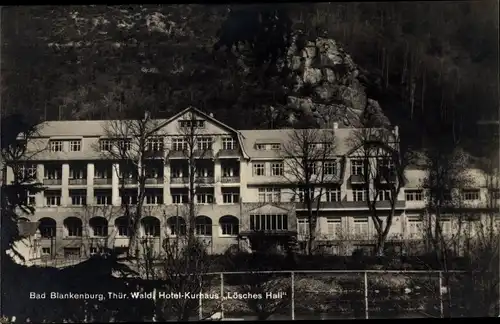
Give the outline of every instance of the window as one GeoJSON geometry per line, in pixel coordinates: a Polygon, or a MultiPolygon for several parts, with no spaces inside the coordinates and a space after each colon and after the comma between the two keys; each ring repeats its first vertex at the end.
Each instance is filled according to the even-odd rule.
{"type": "Polygon", "coordinates": [[[195,171],[195,176],[198,177],[213,177],[213,170],[212,168],[208,168],[205,166],[198,166],[195,171]]]}
{"type": "Polygon", "coordinates": [[[407,201],[422,201],[423,199],[423,191],[421,190],[405,190],[405,197],[407,201]]]}
{"type": "Polygon", "coordinates": [[[190,127],[197,128],[204,128],[205,126],[205,121],[203,120],[199,120],[193,119],[191,120],[183,120],[179,121],[179,124],[181,128],[192,128],[190,127]]]}
{"type": "Polygon", "coordinates": [[[35,206],[36,204],[36,195],[28,191],[27,196],[27,200],[26,202],[28,206],[35,206]]]}
{"type": "Polygon", "coordinates": [[[117,222],[118,237],[119,236],[124,237],[129,236],[129,227],[125,218],[126,217],[121,217],[119,222],[117,222]]]}
{"type": "Polygon", "coordinates": [[[308,172],[313,175],[317,174],[317,166],[316,162],[311,162],[309,163],[308,164],[308,172]]]}
{"type": "Polygon", "coordinates": [[[95,194],[95,201],[96,205],[111,205],[112,203],[112,197],[111,192],[102,192],[96,191],[95,194]]]}
{"type": "Polygon", "coordinates": [[[223,216],[220,221],[221,231],[222,235],[235,236],[239,234],[239,223],[237,219],[235,217],[231,216],[223,216]]]}
{"type": "Polygon", "coordinates": [[[256,176],[265,176],[265,164],[263,163],[254,163],[253,166],[253,175],[256,176]]]}
{"type": "Polygon", "coordinates": [[[305,200],[306,194],[307,196],[306,192],[309,192],[309,196],[311,201],[314,200],[315,196],[315,192],[314,188],[309,188],[309,190],[306,189],[308,188],[299,188],[298,193],[298,197],[300,202],[304,202],[305,200]]]}
{"type": "Polygon", "coordinates": [[[408,215],[407,230],[408,234],[410,237],[414,237],[418,235],[420,233],[422,224],[422,217],[418,215],[408,215]]]}
{"type": "Polygon", "coordinates": [[[309,236],[309,221],[308,219],[300,218],[302,219],[297,219],[297,232],[299,236],[299,237],[306,238],[309,236]]]}
{"type": "Polygon", "coordinates": [[[172,149],[175,151],[182,151],[188,149],[188,143],[182,138],[173,138],[172,141],[172,149]]]}
{"type": "Polygon", "coordinates": [[[56,167],[46,167],[45,170],[45,178],[47,179],[51,179],[55,180],[57,179],[61,179],[61,169],[56,167]]]}
{"type": "Polygon", "coordinates": [[[174,204],[183,204],[188,203],[188,197],[187,193],[174,193],[176,194],[172,194],[172,200],[174,204]]]}
{"type": "Polygon", "coordinates": [[[284,214],[279,214],[275,215],[250,215],[250,230],[255,231],[265,231],[288,230],[288,215],[284,214]]]}
{"type": "Polygon", "coordinates": [[[340,202],[341,200],[341,189],[339,188],[327,188],[325,193],[326,201],[329,202],[340,202]]]}
{"type": "Polygon", "coordinates": [[[183,172],[184,171],[180,168],[172,168],[171,171],[171,178],[182,178],[183,172]]]}
{"type": "Polygon", "coordinates": [[[82,227],[80,222],[75,221],[71,221],[70,223],[69,221],[66,227],[67,229],[67,236],[72,237],[78,237],[82,236],[82,227]]]}
{"type": "Polygon", "coordinates": [[[43,256],[44,255],[50,255],[51,253],[51,249],[48,247],[43,247],[41,252],[43,256]]]}
{"type": "Polygon", "coordinates": [[[50,151],[55,152],[62,152],[63,150],[63,141],[57,140],[51,140],[50,143],[50,151]]]}
{"type": "Polygon", "coordinates": [[[386,158],[382,159],[379,159],[378,162],[378,171],[381,175],[382,177],[391,175],[391,173],[394,173],[394,163],[391,159],[387,159],[386,158]]]}
{"type": "Polygon", "coordinates": [[[76,191],[70,191],[71,203],[74,206],[82,206],[86,205],[86,192],[84,191],[78,191],[74,190],[76,191]]]}
{"type": "Polygon", "coordinates": [[[450,235],[452,232],[452,226],[451,217],[446,215],[442,215],[440,221],[442,233],[445,235],[450,235]]]}
{"type": "Polygon", "coordinates": [[[465,190],[462,190],[462,199],[468,201],[479,200],[480,198],[480,190],[478,189],[469,189],[465,190]]]}
{"type": "Polygon", "coordinates": [[[308,149],[309,151],[313,151],[317,149],[319,143],[309,143],[308,145],[308,149]]]}
{"type": "Polygon", "coordinates": [[[281,144],[277,143],[273,143],[275,144],[271,144],[271,150],[280,150],[281,148],[281,144]]]}
{"type": "Polygon", "coordinates": [[[82,168],[74,167],[70,167],[69,174],[69,178],[72,179],[85,179],[86,177],[86,173],[84,169],[82,168]]]}
{"type": "Polygon", "coordinates": [[[368,190],[365,188],[353,188],[353,201],[366,201],[368,194],[368,190]]]}
{"type": "Polygon", "coordinates": [[[145,203],[148,205],[156,205],[163,204],[163,192],[160,190],[154,190],[149,191],[148,189],[145,194],[145,203]]]}
{"type": "Polygon", "coordinates": [[[281,200],[281,189],[279,188],[260,188],[258,189],[259,195],[259,202],[280,202],[281,200]]]}
{"type": "Polygon", "coordinates": [[[226,137],[222,139],[222,149],[225,150],[232,150],[236,149],[236,140],[232,138],[230,138],[226,137]]]}
{"type": "Polygon", "coordinates": [[[154,137],[148,138],[146,142],[146,149],[149,151],[155,152],[159,152],[163,151],[164,145],[164,141],[163,137],[160,137],[156,136],[154,137]]]}
{"type": "Polygon", "coordinates": [[[213,194],[209,193],[199,193],[197,194],[196,195],[197,203],[200,204],[210,204],[214,203],[214,198],[213,194]]]}
{"type": "Polygon", "coordinates": [[[327,219],[327,234],[330,239],[339,239],[341,235],[342,230],[342,226],[341,217],[332,217],[327,219]]]}
{"type": "Polygon", "coordinates": [[[61,204],[61,193],[59,192],[55,192],[47,191],[46,190],[45,195],[46,206],[60,206],[61,204]]]}
{"type": "Polygon", "coordinates": [[[197,149],[200,150],[211,150],[212,148],[212,138],[210,137],[199,137],[197,140],[197,149]]]}
{"type": "Polygon", "coordinates": [[[112,140],[108,139],[101,139],[99,142],[99,147],[100,151],[111,151],[113,147],[112,142],[112,140]]]}
{"type": "Polygon", "coordinates": [[[240,203],[239,202],[239,193],[237,192],[222,192],[223,203],[228,204],[240,203]]]}
{"type": "Polygon", "coordinates": [[[64,258],[69,259],[77,259],[81,257],[81,252],[80,248],[69,248],[65,247],[63,251],[64,258]]]}
{"type": "Polygon", "coordinates": [[[326,175],[336,175],[336,162],[334,161],[327,161],[329,162],[324,162],[323,167],[325,176],[326,175]]]}
{"type": "Polygon", "coordinates": [[[255,150],[266,150],[266,145],[264,144],[256,144],[255,148],[257,149],[255,150]]]}
{"type": "Polygon", "coordinates": [[[160,168],[161,167],[150,166],[148,167],[146,167],[145,174],[146,178],[151,179],[161,179],[162,177],[162,172],[160,168]]]}
{"type": "Polygon", "coordinates": [[[498,189],[489,189],[489,193],[490,199],[500,199],[500,190],[498,189]]]}
{"type": "Polygon", "coordinates": [[[116,143],[117,147],[120,152],[130,151],[131,147],[131,140],[129,139],[119,139],[121,140],[117,140],[116,143]]]}
{"type": "Polygon", "coordinates": [[[137,192],[126,192],[125,194],[121,196],[121,202],[122,204],[131,205],[136,205],[138,201],[137,192]]]}
{"type": "Polygon", "coordinates": [[[35,165],[21,165],[20,168],[19,173],[20,173],[19,177],[21,178],[20,181],[26,181],[35,180],[37,176],[37,166],[35,165]]]}
{"type": "Polygon", "coordinates": [[[364,173],[364,161],[362,160],[352,160],[351,163],[351,174],[354,175],[363,175],[364,173]]]}
{"type": "Polygon", "coordinates": [[[144,236],[149,237],[159,237],[160,235],[160,222],[156,219],[152,217],[147,217],[149,218],[148,220],[143,222],[142,226],[143,228],[144,236]]]}
{"type": "Polygon", "coordinates": [[[235,170],[231,167],[223,167],[222,170],[222,176],[225,177],[233,177],[235,173],[235,170]]]}
{"type": "Polygon", "coordinates": [[[81,140],[71,140],[69,144],[70,152],[77,152],[81,151],[81,140]]]}
{"type": "Polygon", "coordinates": [[[357,235],[367,235],[368,233],[368,217],[355,217],[354,220],[354,234],[357,235]]]}
{"type": "Polygon", "coordinates": [[[277,162],[279,163],[272,163],[271,166],[271,175],[274,176],[283,176],[284,164],[281,162],[277,162]]]}
{"type": "Polygon", "coordinates": [[[196,235],[205,236],[212,236],[212,224],[211,219],[205,216],[198,216],[196,219],[195,229],[196,235]]]}
{"type": "Polygon", "coordinates": [[[390,201],[391,199],[391,190],[387,190],[387,189],[385,190],[379,190],[378,195],[378,200],[381,201],[390,201]]]}

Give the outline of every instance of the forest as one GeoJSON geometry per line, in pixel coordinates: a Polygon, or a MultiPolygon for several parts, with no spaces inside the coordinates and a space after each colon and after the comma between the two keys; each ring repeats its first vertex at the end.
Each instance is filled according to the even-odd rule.
{"type": "Polygon", "coordinates": [[[2,15],[2,114],[20,112],[37,120],[108,119],[125,106],[132,112],[146,106],[158,116],[169,116],[187,106],[193,106],[213,114],[220,120],[240,129],[289,126],[283,114],[270,113],[268,107],[277,107],[279,113],[287,110],[288,81],[280,65],[292,34],[300,32],[310,39],[318,37],[332,38],[343,46],[363,72],[366,94],[377,101],[392,124],[400,125],[403,135],[412,146],[421,147],[438,138],[474,151],[477,147],[477,120],[498,120],[498,1],[387,3],[335,3],[255,5],[67,6],[56,7],[44,6],[3,7],[2,15]],[[236,112],[242,118],[232,118],[236,112]]]}

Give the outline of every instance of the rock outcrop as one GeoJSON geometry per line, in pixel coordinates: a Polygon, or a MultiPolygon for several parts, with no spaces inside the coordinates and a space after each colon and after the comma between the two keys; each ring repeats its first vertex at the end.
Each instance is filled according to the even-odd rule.
{"type": "Polygon", "coordinates": [[[364,87],[360,80],[361,76],[360,70],[351,58],[334,39],[317,37],[314,41],[307,40],[302,36],[295,36],[287,54],[287,64],[291,72],[291,82],[290,93],[288,97],[289,119],[292,123],[304,117],[313,118],[321,125],[325,126],[337,121],[339,126],[352,127],[359,127],[368,123],[380,126],[389,124],[389,120],[383,114],[378,102],[367,97],[364,87]]]}

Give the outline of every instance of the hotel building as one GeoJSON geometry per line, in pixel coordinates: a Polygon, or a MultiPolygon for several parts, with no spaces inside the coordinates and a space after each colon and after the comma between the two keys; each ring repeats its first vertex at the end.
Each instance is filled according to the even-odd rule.
{"type": "MultiPolygon", "coordinates": [[[[223,253],[233,245],[242,247],[255,232],[262,233],[285,244],[294,236],[303,247],[309,228],[306,208],[297,189],[300,181],[291,179],[290,164],[285,161],[287,157],[283,152],[295,131],[291,129],[251,130],[237,130],[194,108],[188,108],[169,119],[155,121],[154,135],[146,139],[144,165],[145,182],[143,214],[138,235],[151,241],[155,249],[160,250],[165,237],[183,234],[186,230],[186,205],[189,195],[190,163],[196,163],[195,226],[195,233],[206,242],[210,253],[223,253]],[[186,129],[196,130],[196,142],[191,159],[186,153],[186,129]]],[[[104,245],[127,248],[129,241],[129,228],[123,209],[124,198],[130,204],[137,204],[138,181],[133,172],[127,170],[131,164],[106,154],[116,137],[109,134],[110,125],[119,121],[50,121],[40,124],[37,136],[28,142],[28,149],[36,152],[24,167],[24,172],[28,172],[44,186],[43,192],[28,196],[28,204],[35,206],[35,213],[21,219],[27,238],[19,245],[28,259],[79,258],[95,253],[104,245]]],[[[335,123],[330,130],[320,130],[333,133],[334,149],[322,163],[324,178],[315,188],[321,192],[316,235],[317,251],[334,254],[350,254],[356,249],[372,249],[375,243],[376,233],[365,196],[371,194],[360,175],[364,169],[363,160],[359,158],[359,147],[352,147],[352,138],[357,130],[352,128],[339,128],[335,123]]],[[[388,239],[395,247],[404,249],[405,242],[421,242],[426,210],[426,195],[421,185],[427,171],[411,165],[405,172],[406,181],[394,204],[394,216],[388,239]]],[[[493,186],[492,177],[477,169],[470,168],[475,182],[467,188],[455,189],[479,222],[492,210],[490,202],[500,199],[496,177],[493,186]]],[[[388,213],[391,206],[385,192],[380,192],[377,208],[382,216],[388,213]]],[[[455,218],[442,217],[444,234],[451,235],[455,232],[455,218]]],[[[7,169],[7,182],[14,178],[13,169],[7,169]]],[[[123,139],[124,146],[134,145],[131,139],[123,139]]],[[[399,129],[395,126],[390,132],[397,138],[399,129]]],[[[310,145],[331,145],[321,141],[310,145]]]]}

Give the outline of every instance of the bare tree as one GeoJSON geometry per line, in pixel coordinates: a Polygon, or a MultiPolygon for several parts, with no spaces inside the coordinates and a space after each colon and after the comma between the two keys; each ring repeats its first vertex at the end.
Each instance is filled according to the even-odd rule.
{"type": "MultiPolygon", "coordinates": [[[[206,133],[202,124],[205,121],[197,118],[197,114],[191,111],[180,121],[177,130],[177,135],[172,138],[171,157],[179,157],[180,164],[173,171],[178,172],[177,176],[187,188],[188,193],[186,198],[176,203],[185,203],[189,206],[188,211],[188,236],[192,238],[195,234],[196,200],[197,195],[206,184],[210,186],[213,184],[213,170],[209,164],[203,166],[203,161],[208,159],[212,161],[212,137],[206,133]]],[[[208,194],[205,203],[214,203],[213,194],[208,194]]],[[[169,161],[171,164],[174,160],[170,157],[169,161]]]]}
{"type": "Polygon", "coordinates": [[[191,213],[189,203],[178,207],[177,222],[171,223],[166,222],[167,217],[164,215],[167,226],[163,227],[164,239],[161,244],[162,250],[158,252],[147,238],[140,241],[141,252],[139,259],[139,272],[143,278],[153,283],[155,289],[159,292],[170,294],[175,293],[179,296],[164,299],[160,298],[156,300],[154,313],[157,321],[167,320],[188,321],[199,309],[199,300],[204,298],[202,294],[209,294],[212,279],[206,275],[210,268],[210,260],[207,250],[207,244],[197,236],[188,234],[195,232],[188,229],[189,225],[186,221],[191,213]]]}
{"type": "Polygon", "coordinates": [[[444,149],[439,147],[428,149],[425,155],[425,165],[427,174],[423,182],[423,187],[426,194],[426,206],[428,218],[425,223],[426,229],[426,236],[437,255],[437,259],[446,267],[449,251],[446,237],[443,233],[442,227],[443,221],[449,216],[450,212],[455,212],[458,208],[460,204],[460,188],[466,188],[472,182],[468,173],[468,167],[469,163],[467,155],[461,149],[444,149]]]}
{"type": "Polygon", "coordinates": [[[283,145],[282,155],[284,162],[284,168],[283,175],[290,185],[295,197],[299,198],[300,202],[303,202],[307,211],[307,216],[309,229],[307,235],[307,249],[309,256],[313,252],[317,223],[321,205],[321,199],[325,192],[327,186],[332,184],[339,179],[339,174],[334,173],[337,169],[335,157],[335,135],[333,130],[323,129],[298,129],[290,132],[289,136],[283,145]]]}
{"type": "Polygon", "coordinates": [[[35,210],[32,202],[29,201],[28,196],[33,195],[43,190],[42,184],[37,181],[36,166],[32,166],[32,160],[47,147],[45,144],[35,139],[38,133],[38,126],[34,123],[29,121],[25,116],[18,114],[15,114],[2,118],[1,133],[1,162],[0,160],[2,182],[1,193],[1,203],[3,219],[1,247],[2,256],[6,250],[11,250],[16,257],[23,258],[15,249],[14,242],[21,239],[18,226],[19,217],[18,212],[26,214],[33,214],[35,210]],[[10,167],[13,177],[11,183],[7,183],[7,171],[10,167]]]}
{"type": "Polygon", "coordinates": [[[367,128],[363,128],[355,131],[353,135],[349,140],[353,150],[355,150],[351,158],[361,161],[362,165],[362,171],[359,179],[366,191],[365,198],[376,232],[377,240],[375,251],[377,255],[383,255],[389,232],[396,212],[398,197],[405,184],[405,172],[409,159],[408,153],[405,153],[400,146],[400,141],[399,134],[396,128],[393,132],[387,129],[367,128]],[[389,209],[387,212],[382,210],[381,202],[388,201],[389,209]]]}
{"type": "Polygon", "coordinates": [[[150,176],[150,169],[148,168],[151,158],[164,158],[164,139],[161,132],[162,120],[153,119],[147,110],[143,110],[144,114],[139,117],[131,119],[117,119],[106,122],[105,129],[105,133],[106,139],[102,139],[99,144],[99,149],[105,158],[110,159],[116,162],[114,171],[118,174],[120,185],[121,204],[128,222],[129,228],[128,234],[130,238],[129,248],[128,252],[129,256],[135,256],[139,250],[138,238],[137,237],[141,219],[143,215],[143,208],[146,195],[146,182],[150,176]],[[127,188],[129,184],[137,184],[136,192],[133,192],[127,188]]]}

